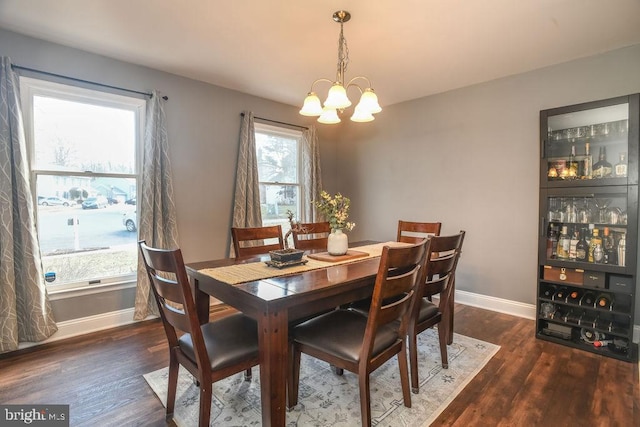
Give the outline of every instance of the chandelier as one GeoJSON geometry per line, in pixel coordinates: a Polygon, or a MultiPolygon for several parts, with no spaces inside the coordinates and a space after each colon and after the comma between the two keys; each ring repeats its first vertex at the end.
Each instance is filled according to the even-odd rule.
{"type": "Polygon", "coordinates": [[[374,120],[373,114],[377,113],[382,110],[378,102],[377,96],[371,86],[370,80],[364,76],[353,77],[345,86],[345,75],[349,61],[349,53],[346,39],[343,34],[343,24],[351,19],[350,12],[340,10],[333,14],[333,20],[340,24],[340,32],[338,42],[338,60],[336,77],[335,81],[325,78],[321,78],[314,81],[299,113],[306,116],[319,116],[318,122],[326,124],[333,124],[341,122],[337,112],[342,112],[352,104],[347,95],[347,90],[351,87],[357,88],[361,95],[359,102],[354,109],[351,120],[355,122],[368,122],[374,120]],[[328,82],[332,85],[323,106],[318,96],[314,91],[314,86],[319,82],[328,82]],[[354,82],[360,80],[367,81],[364,89],[354,82]]]}

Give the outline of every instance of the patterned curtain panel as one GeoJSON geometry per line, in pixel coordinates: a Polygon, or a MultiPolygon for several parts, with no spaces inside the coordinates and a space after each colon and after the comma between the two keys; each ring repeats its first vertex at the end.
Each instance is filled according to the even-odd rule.
{"type": "MultiPolygon", "coordinates": [[[[149,246],[168,249],[178,247],[178,235],[171,169],[168,151],[169,149],[163,100],[155,90],[150,100],[147,104],[144,150],[141,191],[137,198],[139,206],[139,238],[146,241],[149,246]]],[[[158,315],[158,311],[142,259],[139,254],[134,320],[142,320],[151,314],[158,315]]]]}
{"type": "MultiPolygon", "coordinates": [[[[262,227],[262,220],[260,206],[260,197],[256,149],[254,125],[254,116],[252,112],[244,112],[242,117],[236,177],[234,203],[232,221],[232,227],[262,227]]],[[[234,256],[232,246],[230,250],[232,256],[234,256]]]]}
{"type": "Polygon", "coordinates": [[[0,72],[0,353],[18,349],[18,342],[35,342],[44,340],[57,331],[43,278],[42,267],[34,217],[35,213],[30,185],[24,129],[20,105],[18,77],[12,70],[10,59],[2,56],[0,72]]]}
{"type": "Polygon", "coordinates": [[[303,210],[305,221],[310,222],[314,222],[319,221],[319,216],[315,207],[312,202],[319,199],[322,186],[319,147],[315,126],[312,126],[303,132],[303,149],[302,153],[303,163],[303,172],[305,181],[304,192],[305,190],[303,210]]]}

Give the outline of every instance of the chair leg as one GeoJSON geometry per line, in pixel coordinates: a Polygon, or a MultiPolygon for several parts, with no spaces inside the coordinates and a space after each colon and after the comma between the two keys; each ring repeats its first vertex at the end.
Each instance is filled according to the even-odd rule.
{"type": "Polygon", "coordinates": [[[417,355],[417,337],[414,331],[412,329],[408,335],[409,350],[411,378],[411,389],[414,394],[418,394],[419,390],[418,366],[417,355]]]}
{"type": "Polygon", "coordinates": [[[200,397],[199,420],[199,427],[209,427],[211,405],[212,395],[212,385],[211,381],[207,381],[207,384],[202,384],[200,388],[200,397]]]}
{"type": "Polygon", "coordinates": [[[249,369],[245,370],[244,379],[246,381],[251,381],[252,377],[252,368],[247,368],[249,369]]]}
{"type": "Polygon", "coordinates": [[[331,369],[334,373],[334,374],[338,376],[342,376],[344,374],[344,370],[343,369],[333,365],[330,365],[331,369]]]}
{"type": "Polygon", "coordinates": [[[168,387],[166,407],[166,418],[169,419],[173,416],[174,408],[179,368],[179,364],[174,355],[171,351],[170,358],[168,377],[168,387]]]}
{"type": "Polygon", "coordinates": [[[371,418],[370,395],[370,381],[368,373],[366,371],[362,372],[362,369],[359,373],[359,388],[361,407],[361,425],[364,427],[371,427],[371,418]]]}
{"type": "Polygon", "coordinates": [[[300,368],[301,354],[300,352],[292,342],[289,348],[289,365],[290,371],[288,377],[288,382],[287,386],[288,396],[287,407],[290,411],[297,405],[298,399],[299,380],[300,368]]]}
{"type": "Polygon", "coordinates": [[[406,346],[404,344],[402,350],[397,354],[399,367],[404,404],[406,407],[411,408],[411,394],[409,390],[409,373],[407,361],[406,346]]]}
{"type": "Polygon", "coordinates": [[[448,368],[447,340],[449,335],[448,328],[444,327],[443,322],[447,320],[443,318],[443,320],[438,326],[439,341],[440,347],[442,367],[447,370],[448,368]]]}

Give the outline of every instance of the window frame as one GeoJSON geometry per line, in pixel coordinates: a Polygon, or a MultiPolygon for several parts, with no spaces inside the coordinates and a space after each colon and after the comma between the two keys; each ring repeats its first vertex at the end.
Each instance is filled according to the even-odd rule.
{"type": "MultiPolygon", "coordinates": [[[[139,97],[134,95],[123,95],[91,87],[76,85],[20,75],[19,79],[25,137],[26,141],[30,183],[32,190],[33,204],[36,216],[36,227],[39,233],[37,182],[38,176],[61,176],[123,178],[136,179],[136,195],[140,193],[142,174],[144,133],[146,120],[146,98],[139,97]],[[57,99],[74,102],[80,102],[98,106],[128,110],[134,112],[136,125],[135,136],[135,173],[98,172],[77,170],[67,171],[52,170],[44,168],[38,168],[36,164],[36,143],[34,135],[33,109],[34,105],[33,100],[35,96],[51,97],[57,99]]],[[[50,295],[62,293],[71,295],[90,294],[107,290],[121,289],[127,287],[135,286],[137,279],[137,273],[134,269],[133,273],[105,277],[53,285],[47,284],[47,290],[50,295]]]]}
{"type": "MultiPolygon", "coordinates": [[[[296,161],[297,171],[297,182],[258,181],[259,187],[272,185],[283,186],[295,186],[298,190],[298,197],[297,216],[295,219],[300,222],[305,222],[304,214],[305,210],[303,208],[306,202],[305,198],[307,182],[304,175],[303,154],[304,145],[303,144],[303,131],[298,129],[293,129],[289,127],[272,125],[260,122],[254,122],[254,137],[259,133],[269,135],[279,136],[291,138],[297,140],[297,157],[296,161]]],[[[287,232],[289,228],[289,222],[284,220],[283,229],[283,234],[287,232]]],[[[256,157],[257,155],[257,145],[256,147],[256,157]]],[[[280,225],[280,222],[275,223],[280,225]]]]}

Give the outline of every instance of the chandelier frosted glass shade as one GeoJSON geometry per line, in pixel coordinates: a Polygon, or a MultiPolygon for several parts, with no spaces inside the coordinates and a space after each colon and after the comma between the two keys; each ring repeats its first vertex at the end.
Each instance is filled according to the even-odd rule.
{"type": "Polygon", "coordinates": [[[339,109],[343,109],[351,106],[351,102],[347,96],[345,88],[339,83],[335,83],[331,88],[328,93],[328,95],[324,105],[325,108],[339,109]]]}
{"type": "Polygon", "coordinates": [[[359,102],[357,106],[364,110],[368,111],[372,114],[378,113],[383,110],[379,105],[377,96],[372,88],[366,88],[362,94],[359,102]]]}
{"type": "Polygon", "coordinates": [[[343,33],[343,24],[351,19],[351,13],[341,10],[333,13],[333,20],[340,24],[340,33],[338,43],[338,58],[336,79],[321,78],[314,81],[299,113],[305,116],[318,116],[318,122],[326,124],[333,124],[341,122],[339,115],[343,113],[345,109],[350,107],[352,103],[347,94],[350,89],[359,91],[361,95],[359,102],[354,110],[351,120],[355,122],[368,122],[374,120],[373,115],[381,111],[377,96],[373,90],[370,80],[364,76],[357,76],[345,82],[345,76],[349,59],[349,52],[346,40],[343,33]],[[320,82],[331,84],[325,101],[322,105],[320,99],[314,91],[314,86],[320,82]]]}
{"type": "Polygon", "coordinates": [[[333,124],[340,123],[341,119],[338,116],[337,111],[338,110],[325,107],[322,113],[318,119],[318,122],[325,124],[333,124]]]}
{"type": "Polygon", "coordinates": [[[362,108],[359,103],[354,110],[354,112],[350,119],[351,121],[358,122],[369,122],[374,120],[374,118],[371,112],[363,108],[362,108]]]}
{"type": "Polygon", "coordinates": [[[302,115],[307,116],[319,116],[322,114],[323,110],[320,99],[318,98],[317,94],[313,92],[309,92],[305,100],[302,109],[298,112],[302,115]]]}

